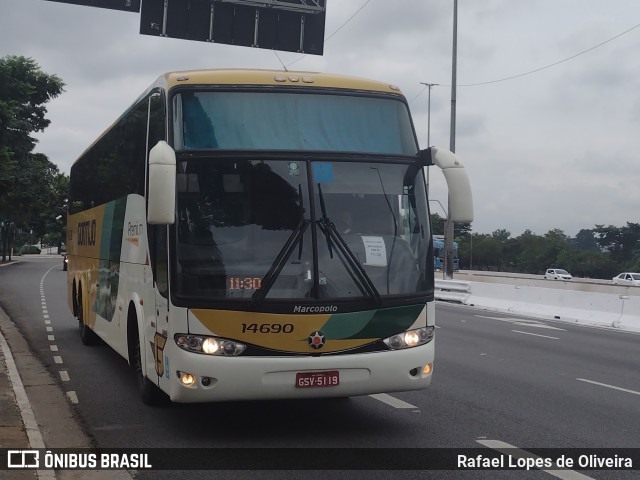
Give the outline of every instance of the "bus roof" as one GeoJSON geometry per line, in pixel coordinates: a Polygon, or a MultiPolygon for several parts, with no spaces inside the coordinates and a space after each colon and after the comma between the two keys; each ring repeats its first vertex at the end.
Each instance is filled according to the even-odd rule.
{"type": "Polygon", "coordinates": [[[155,85],[163,84],[167,90],[178,85],[190,84],[195,85],[262,85],[313,86],[331,88],[342,88],[401,94],[400,89],[392,84],[344,75],[309,72],[299,72],[275,70],[227,69],[213,69],[211,70],[197,70],[170,72],[166,73],[159,78],[155,85]]]}

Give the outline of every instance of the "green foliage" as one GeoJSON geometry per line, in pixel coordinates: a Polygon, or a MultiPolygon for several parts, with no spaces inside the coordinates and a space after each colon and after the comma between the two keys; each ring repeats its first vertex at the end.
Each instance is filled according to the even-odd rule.
{"type": "MultiPolygon", "coordinates": [[[[67,197],[68,180],[45,155],[32,153],[37,141],[31,134],[43,131],[51,122],[46,117],[47,110],[45,104],[62,93],[64,84],[58,76],[44,73],[32,58],[11,55],[0,58],[0,219],[18,229],[35,230],[34,235],[42,235],[51,228],[62,229],[52,221],[62,212],[67,197]]],[[[13,234],[3,227],[2,232],[2,260],[5,260],[6,254],[13,241],[13,234]]]]}
{"type": "Polygon", "coordinates": [[[41,251],[37,246],[33,245],[24,245],[19,251],[19,255],[32,254],[39,254],[42,252],[41,251]]]}
{"type": "Polygon", "coordinates": [[[494,231],[491,235],[474,233],[455,237],[459,244],[459,253],[462,268],[540,274],[548,268],[564,268],[577,277],[598,278],[609,279],[623,271],[640,271],[640,224],[629,223],[623,227],[597,225],[593,230],[583,229],[573,238],[567,236],[562,230],[553,229],[543,235],[537,235],[528,230],[516,238],[512,238],[509,232],[503,229],[494,231]]]}

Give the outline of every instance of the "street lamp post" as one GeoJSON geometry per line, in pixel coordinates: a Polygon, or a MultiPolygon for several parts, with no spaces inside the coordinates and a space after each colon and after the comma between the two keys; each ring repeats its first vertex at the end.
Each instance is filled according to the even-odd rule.
{"type": "MultiPolygon", "coordinates": [[[[456,104],[457,68],[457,21],[458,1],[454,0],[453,25],[452,72],[451,99],[451,114],[450,137],[450,151],[455,154],[456,104]]],[[[453,279],[453,249],[454,223],[448,216],[445,231],[445,279],[453,279]]]]}
{"type": "MultiPolygon", "coordinates": [[[[431,99],[431,88],[440,84],[435,83],[429,83],[421,82],[422,85],[426,85],[428,88],[428,118],[427,141],[427,147],[430,147],[430,121],[431,99]]],[[[429,192],[429,169],[428,168],[426,174],[426,178],[427,196],[429,192]]]]}
{"type": "Polygon", "coordinates": [[[431,89],[433,86],[437,86],[440,84],[434,83],[429,83],[421,82],[421,84],[427,86],[428,88],[428,120],[427,141],[427,147],[430,147],[430,119],[431,99],[431,89]]]}

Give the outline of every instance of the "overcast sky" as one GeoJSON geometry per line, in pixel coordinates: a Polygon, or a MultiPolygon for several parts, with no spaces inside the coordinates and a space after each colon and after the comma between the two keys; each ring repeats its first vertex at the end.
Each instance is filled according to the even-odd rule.
{"type": "MultiPolygon", "coordinates": [[[[557,227],[570,236],[598,224],[623,226],[628,221],[640,223],[640,28],[640,1],[630,0],[458,0],[458,49],[456,155],[468,170],[474,195],[474,232],[488,233],[505,228],[515,237],[528,228],[539,235],[557,227]],[[518,75],[546,67],[602,44],[608,42],[575,58],[528,75],[518,75]]],[[[58,75],[66,83],[65,92],[47,105],[51,126],[40,136],[37,151],[44,153],[66,174],[79,154],[164,71],[201,68],[283,68],[273,51],[139,35],[139,14],[35,0],[0,0],[0,57],[10,54],[32,57],[45,72],[58,75]]],[[[453,0],[328,0],[324,57],[283,52],[278,55],[289,69],[350,74],[385,81],[400,86],[409,101],[421,147],[427,147],[428,90],[420,82],[441,84],[431,90],[431,145],[450,148],[453,0]]],[[[431,169],[431,197],[446,207],[448,193],[441,172],[431,169]]],[[[431,202],[432,211],[444,215],[437,202],[431,202]]]]}

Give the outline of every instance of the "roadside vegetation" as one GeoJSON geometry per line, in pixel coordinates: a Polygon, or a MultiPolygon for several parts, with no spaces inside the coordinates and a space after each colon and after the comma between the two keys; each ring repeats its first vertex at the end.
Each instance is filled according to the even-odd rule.
{"type": "Polygon", "coordinates": [[[33,152],[38,142],[32,134],[44,131],[51,122],[46,117],[46,104],[63,92],[64,83],[58,76],[44,73],[33,59],[20,56],[7,55],[0,60],[0,261],[6,261],[12,251],[17,252],[25,245],[37,243],[60,246],[63,240],[63,226],[68,195],[68,176],[60,172],[57,166],[44,154],[33,152]]]}
{"type": "MultiPolygon", "coordinates": [[[[553,229],[542,235],[538,235],[528,230],[515,238],[506,230],[500,229],[489,234],[473,233],[469,224],[455,224],[455,240],[459,246],[460,268],[466,269],[515,272],[519,273],[542,274],[548,268],[563,268],[578,277],[609,279],[623,271],[640,272],[640,224],[628,222],[625,226],[596,225],[592,228],[580,230],[574,238],[569,236],[559,229],[553,229]]],[[[444,232],[444,219],[436,214],[432,214],[433,232],[444,232]]]]}

